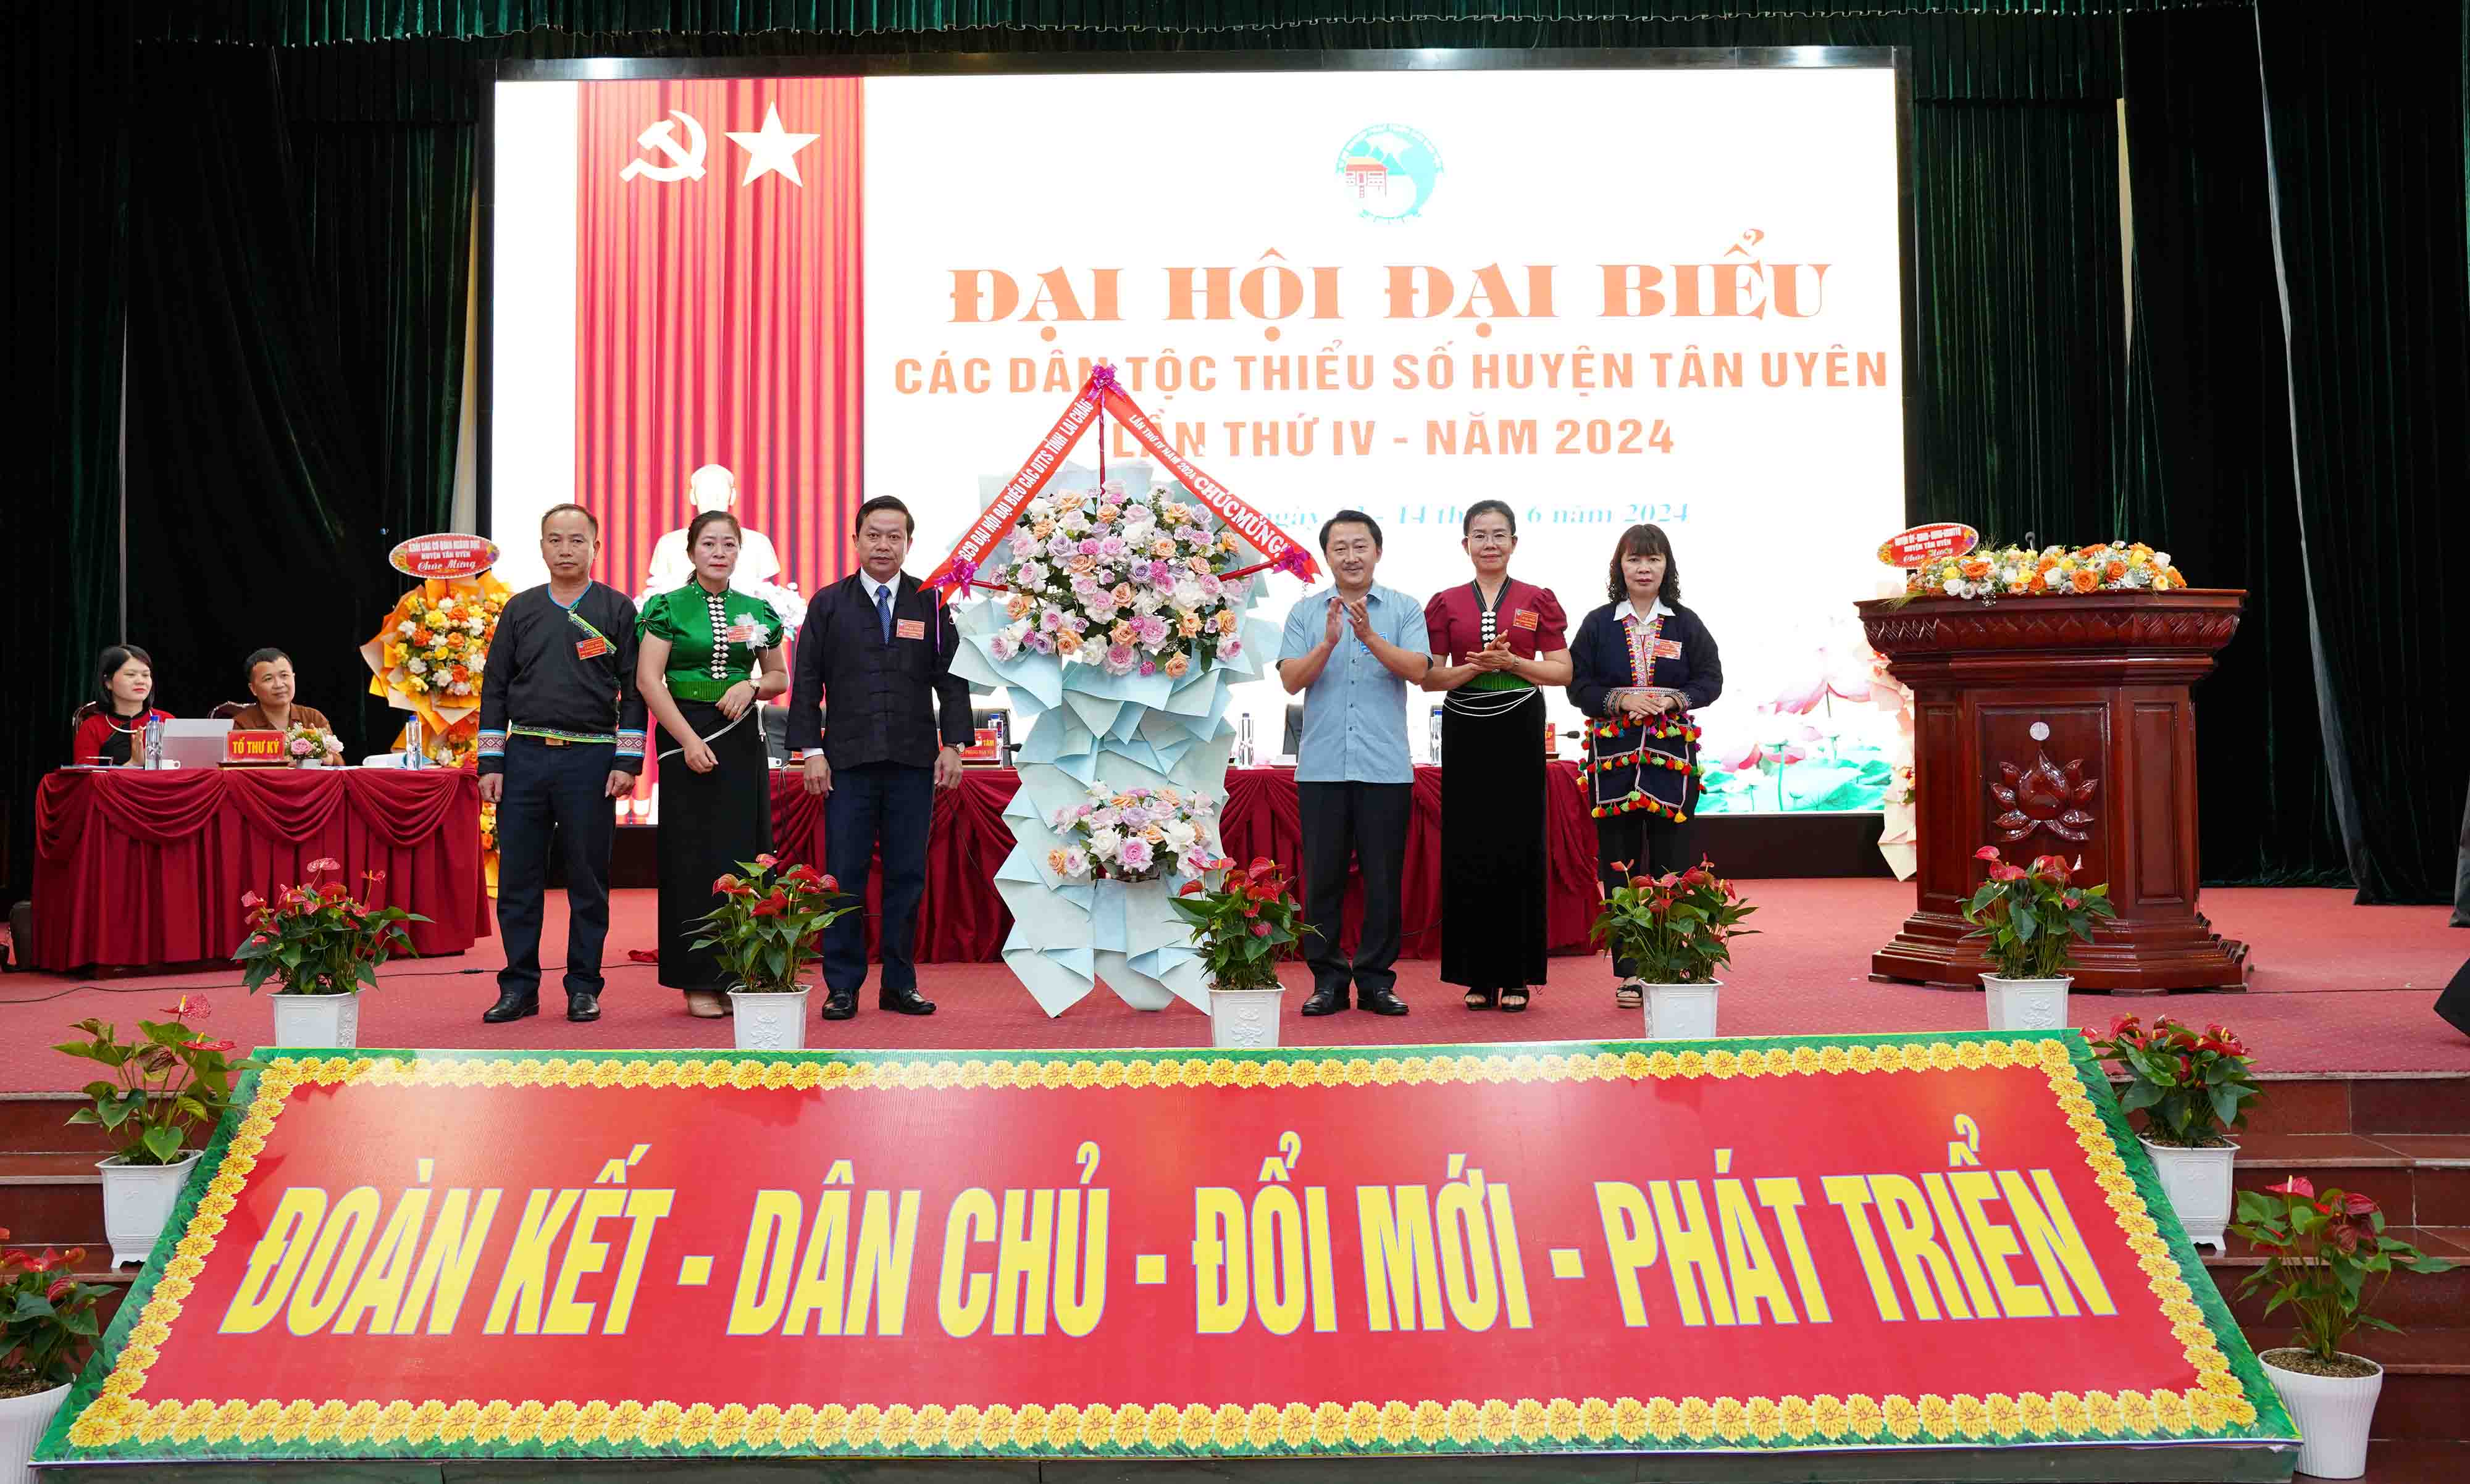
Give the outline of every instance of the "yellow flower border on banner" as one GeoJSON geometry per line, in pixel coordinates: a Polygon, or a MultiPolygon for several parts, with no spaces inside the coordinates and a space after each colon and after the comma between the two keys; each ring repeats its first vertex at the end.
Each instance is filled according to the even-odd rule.
{"type": "Polygon", "coordinates": [[[258,1073],[256,1095],[101,1390],[68,1429],[73,1446],[99,1449],[128,1440],[256,1444],[583,1446],[973,1452],[1002,1449],[1085,1455],[1109,1446],[1130,1452],[1237,1454],[1427,1447],[1739,1445],[1815,1436],[1852,1446],[1980,1442],[1995,1437],[2150,1439],[2252,1424],[2258,1417],[2118,1154],[2064,1041],[2037,1039],[1640,1052],[1480,1054],[1260,1060],[1224,1057],[953,1058],[856,1061],[592,1057],[275,1058],[258,1073]],[[870,1090],[1424,1085],[1915,1073],[2039,1066],[2198,1381],[2184,1390],[1688,1398],[1544,1398],[1235,1403],[802,1405],[522,1401],[142,1400],[143,1386],[293,1090],[306,1085],[525,1086],[870,1090]]]}

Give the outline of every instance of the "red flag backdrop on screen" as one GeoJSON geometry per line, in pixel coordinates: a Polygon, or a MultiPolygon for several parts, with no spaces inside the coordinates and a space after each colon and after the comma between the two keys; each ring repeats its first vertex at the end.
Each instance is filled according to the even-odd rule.
{"type": "Polygon", "coordinates": [[[643,588],[655,542],[692,519],[687,477],[701,464],[719,463],[736,475],[740,522],[770,539],[788,581],[809,594],[845,572],[847,520],[862,497],[861,180],[863,150],[859,81],[852,79],[722,79],[597,82],[579,89],[575,499],[597,513],[604,527],[600,577],[631,594],[643,588]]]}

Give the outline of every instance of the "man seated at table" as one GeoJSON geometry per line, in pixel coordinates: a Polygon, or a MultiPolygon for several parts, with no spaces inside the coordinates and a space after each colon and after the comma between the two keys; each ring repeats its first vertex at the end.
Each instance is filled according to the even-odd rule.
{"type": "Polygon", "coordinates": [[[332,727],[325,715],[315,707],[294,704],[295,683],[292,660],[280,649],[269,647],[254,651],[245,661],[246,683],[254,701],[232,715],[233,730],[285,731],[294,726],[310,726],[332,732],[332,727]]]}

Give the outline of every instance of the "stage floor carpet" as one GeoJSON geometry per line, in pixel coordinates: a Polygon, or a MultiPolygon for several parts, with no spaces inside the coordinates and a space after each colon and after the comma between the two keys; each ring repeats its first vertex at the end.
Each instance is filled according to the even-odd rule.
{"type": "MultiPolygon", "coordinates": [[[[2218,889],[2203,895],[2216,929],[2250,943],[2249,992],[2158,997],[2075,995],[2072,1023],[2102,1026],[2128,1010],[2229,1023],[2245,1036],[2265,1073],[2470,1073],[2470,1039],[2433,1015],[2435,996],[2470,953],[2470,931],[2447,928],[2445,908],[2358,908],[2346,889],[2218,889]]],[[[1984,1023],[1979,994],[1868,982],[1868,955],[1891,937],[1913,901],[1910,885],[1883,880],[1776,879],[1744,882],[1759,935],[1739,939],[1721,1001],[1721,1031],[1736,1035],[1972,1029],[1984,1023]]],[[[654,945],[655,893],[630,890],[615,893],[602,1020],[585,1027],[566,1023],[553,968],[540,1018],[487,1027],[477,1016],[493,998],[500,939],[485,939],[467,956],[390,964],[363,1006],[360,1040],[366,1047],[587,1049],[729,1047],[729,1022],[696,1020],[626,951],[654,945]]],[[[809,1025],[810,1047],[898,1050],[1206,1046],[1206,1017],[1180,1005],[1153,1014],[1130,1009],[1102,989],[1050,1021],[1001,964],[923,964],[920,988],[942,1008],[922,1020],[877,1012],[871,980],[854,1021],[809,1025]]],[[[1295,1014],[1310,975],[1291,964],[1283,1037],[1290,1046],[1626,1039],[1641,1033],[1642,1014],[1614,1006],[1609,962],[1600,957],[1552,959],[1550,982],[1525,1015],[1465,1011],[1432,962],[1402,962],[1399,988],[1414,1013],[1390,1019],[1357,1010],[1312,1020],[1295,1014]]],[[[0,978],[0,1093],[69,1090],[82,1084],[81,1064],[49,1050],[76,1021],[94,1015],[127,1024],[158,1013],[183,989],[210,995],[212,1033],[249,1047],[271,1035],[267,997],[243,993],[231,968],[96,980],[28,973],[0,978]]],[[[565,948],[563,901],[553,897],[543,959],[557,964],[565,948]]]]}

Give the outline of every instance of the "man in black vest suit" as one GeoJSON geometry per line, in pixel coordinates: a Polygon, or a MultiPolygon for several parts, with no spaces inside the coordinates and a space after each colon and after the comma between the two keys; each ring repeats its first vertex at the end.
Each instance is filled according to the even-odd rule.
{"type": "MultiPolygon", "coordinates": [[[[915,528],[908,509],[897,498],[879,495],[859,507],[854,533],[861,570],[816,595],[796,644],[787,745],[804,752],[804,790],[825,797],[826,868],[846,890],[862,897],[878,846],[883,867],[880,1008],[904,1014],[928,1015],[936,1008],[918,994],[914,957],[917,911],[922,893],[934,794],[962,780],[961,748],[973,736],[968,684],[950,670],[958,637],[944,605],[901,570],[915,528]]],[[[863,913],[851,912],[827,929],[823,943],[826,1020],[851,1019],[868,966],[863,913]]]]}

